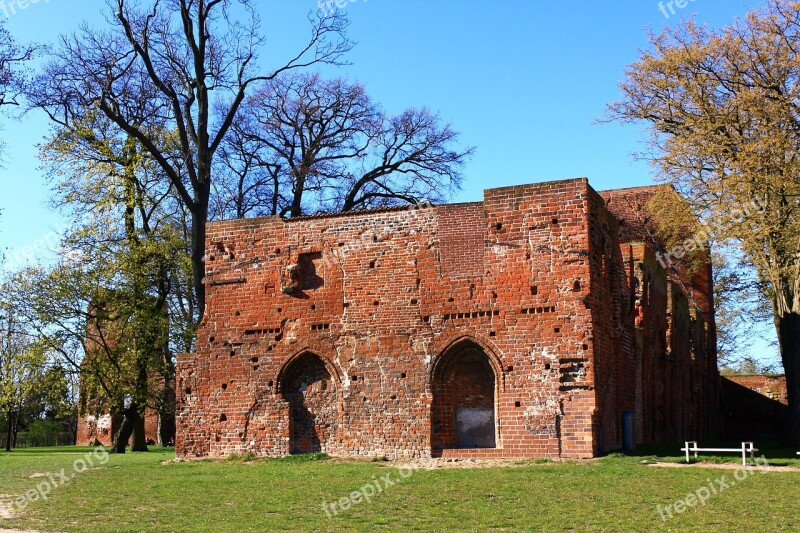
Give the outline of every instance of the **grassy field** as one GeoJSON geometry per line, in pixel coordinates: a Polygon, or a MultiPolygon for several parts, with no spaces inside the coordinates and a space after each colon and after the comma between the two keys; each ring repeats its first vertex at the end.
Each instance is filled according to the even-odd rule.
{"type": "MultiPolygon", "coordinates": [[[[15,501],[16,517],[0,521],[0,527],[54,531],[215,531],[315,530],[388,531],[700,531],[800,531],[800,472],[740,472],[707,468],[662,468],[647,466],[653,460],[679,461],[678,456],[658,456],[658,450],[635,456],[614,455],[594,461],[554,463],[529,462],[510,468],[399,470],[396,464],[385,462],[347,462],[316,456],[250,461],[245,458],[161,464],[173,459],[172,450],[156,449],[148,453],[108,456],[104,464],[87,448],[46,448],[0,452],[0,502],[8,503],[12,496],[24,498],[15,501]],[[47,499],[32,497],[38,485],[46,490],[45,484],[52,485],[47,499]]],[[[800,466],[791,450],[774,450],[766,454],[771,465],[800,466]]],[[[735,456],[710,460],[735,463],[735,456]]]]}

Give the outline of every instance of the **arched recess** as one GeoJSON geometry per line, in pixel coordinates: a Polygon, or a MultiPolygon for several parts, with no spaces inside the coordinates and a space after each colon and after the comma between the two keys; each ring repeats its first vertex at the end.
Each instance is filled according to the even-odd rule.
{"type": "Polygon", "coordinates": [[[340,414],[339,403],[339,384],[335,371],[327,361],[312,352],[306,351],[291,359],[280,373],[278,383],[281,395],[289,403],[290,451],[294,454],[325,452],[330,451],[338,431],[340,414]]]}
{"type": "Polygon", "coordinates": [[[498,448],[498,438],[496,408],[502,375],[502,368],[494,355],[473,339],[463,338],[451,344],[433,363],[431,372],[432,410],[432,449],[437,450],[457,448],[463,449],[476,448],[498,448]]]}

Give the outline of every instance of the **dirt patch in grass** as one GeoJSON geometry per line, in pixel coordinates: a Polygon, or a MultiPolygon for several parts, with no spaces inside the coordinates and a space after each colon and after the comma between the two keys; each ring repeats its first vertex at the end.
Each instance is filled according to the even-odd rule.
{"type": "Polygon", "coordinates": [[[449,469],[492,468],[512,468],[527,467],[544,464],[553,464],[554,461],[547,459],[527,460],[513,459],[464,459],[442,458],[422,458],[411,460],[389,461],[385,463],[388,466],[397,468],[410,467],[420,468],[426,470],[449,469]]]}
{"type": "MultiPolygon", "coordinates": [[[[10,519],[14,516],[12,500],[11,501],[12,495],[0,494],[0,519],[10,519]]],[[[2,533],[1,529],[0,533],[2,533]]]]}
{"type": "Polygon", "coordinates": [[[752,468],[759,471],[782,472],[800,472],[800,467],[780,466],[768,466],[750,465],[743,467],[739,464],[729,463],[722,463],[704,462],[700,462],[687,464],[687,463],[658,462],[647,465],[652,467],[673,468],[699,468],[722,469],[735,470],[745,468],[752,468]]]}

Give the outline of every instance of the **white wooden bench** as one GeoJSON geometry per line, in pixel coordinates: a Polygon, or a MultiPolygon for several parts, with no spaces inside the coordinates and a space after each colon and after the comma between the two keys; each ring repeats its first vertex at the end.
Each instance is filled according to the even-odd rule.
{"type": "Polygon", "coordinates": [[[699,448],[696,441],[686,441],[684,447],[680,450],[685,452],[686,458],[686,462],[690,463],[690,452],[694,453],[694,457],[697,458],[699,452],[710,452],[741,453],[742,457],[742,465],[745,466],[747,465],[746,459],[749,452],[752,464],[754,461],[753,453],[759,450],[753,446],[753,442],[742,442],[741,447],[739,448],[699,448]]]}

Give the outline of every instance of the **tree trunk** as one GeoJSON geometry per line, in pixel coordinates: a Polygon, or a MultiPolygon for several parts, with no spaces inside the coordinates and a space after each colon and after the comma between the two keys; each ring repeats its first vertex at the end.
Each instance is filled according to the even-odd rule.
{"type": "Polygon", "coordinates": [[[137,405],[133,404],[123,412],[124,417],[114,437],[111,449],[111,453],[125,453],[128,444],[132,436],[131,449],[132,452],[149,451],[146,442],[144,426],[144,418],[141,414],[137,405]]]}
{"type": "Polygon", "coordinates": [[[7,423],[6,444],[5,449],[7,452],[11,452],[12,438],[12,428],[13,412],[10,408],[7,414],[7,423]]]}
{"type": "Polygon", "coordinates": [[[110,452],[113,453],[125,453],[127,445],[133,430],[133,425],[129,419],[130,418],[126,415],[123,420],[113,438],[112,444],[110,452]]]}
{"type": "Polygon", "coordinates": [[[147,446],[145,430],[145,420],[144,416],[139,415],[133,425],[133,429],[131,447],[131,452],[145,452],[149,451],[147,446]]]}
{"type": "Polygon", "coordinates": [[[201,212],[192,212],[191,247],[192,280],[198,308],[198,322],[202,321],[205,309],[205,286],[204,282],[205,270],[204,264],[205,248],[205,236],[207,216],[207,207],[205,210],[197,209],[201,212]]]}
{"type": "Polygon", "coordinates": [[[16,449],[17,445],[17,439],[19,428],[19,423],[20,411],[18,410],[14,412],[13,420],[14,420],[12,427],[12,442],[11,447],[16,449]]]}
{"type": "Polygon", "coordinates": [[[787,313],[782,316],[776,317],[775,320],[781,355],[787,383],[788,408],[787,435],[788,440],[791,445],[800,445],[800,313],[787,313]]]}
{"type": "MultiPolygon", "coordinates": [[[[162,393],[161,403],[159,415],[159,437],[161,446],[172,446],[174,442],[176,427],[175,413],[176,409],[176,400],[174,388],[174,377],[164,377],[164,387],[162,393]]],[[[170,376],[175,376],[173,371],[170,376]]]]}

